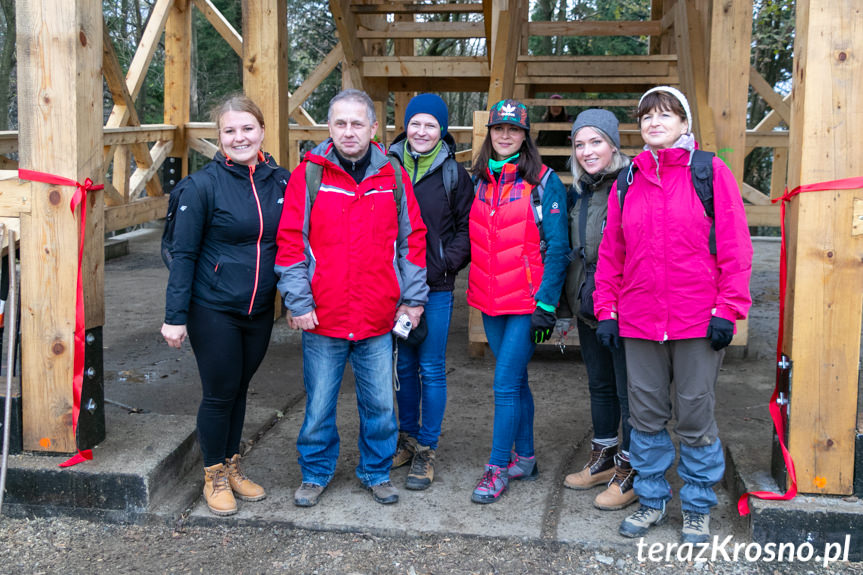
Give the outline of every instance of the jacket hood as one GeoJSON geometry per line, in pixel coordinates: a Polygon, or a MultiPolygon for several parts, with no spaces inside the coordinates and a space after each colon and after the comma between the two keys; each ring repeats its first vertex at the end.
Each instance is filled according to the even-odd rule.
{"type": "MultiPolygon", "coordinates": [[[[305,160],[325,166],[329,165],[334,168],[343,171],[337,156],[335,150],[332,138],[327,138],[326,140],[317,145],[311,150],[307,152],[304,157],[305,160]]],[[[370,143],[371,154],[369,166],[365,178],[376,172],[383,166],[388,163],[387,156],[382,147],[378,143],[374,141],[370,143]]]]}
{"type": "MultiPolygon", "coordinates": [[[[449,132],[442,137],[441,149],[426,174],[432,173],[440,167],[448,157],[455,157],[455,141],[449,132]]],[[[407,143],[406,132],[402,132],[389,147],[388,154],[396,157],[403,166],[407,143]]]]}

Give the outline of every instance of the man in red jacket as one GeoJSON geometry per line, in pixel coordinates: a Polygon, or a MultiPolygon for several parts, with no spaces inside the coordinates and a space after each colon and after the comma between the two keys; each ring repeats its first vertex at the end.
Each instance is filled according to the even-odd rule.
{"type": "Polygon", "coordinates": [[[425,263],[426,229],[407,174],[400,168],[404,193],[399,192],[395,170],[382,149],[370,141],[378,128],[372,100],[361,90],[343,90],[331,100],[328,114],[329,138],[307,154],[289,181],[277,238],[278,251],[275,268],[293,329],[303,329],[304,381],[307,397],[304,422],[297,440],[303,482],[293,497],[296,506],[314,506],[334,474],[340,446],[336,422],[336,405],[346,362],[350,362],[355,378],[360,425],[358,478],[380,504],[397,503],[398,493],[388,478],[397,439],[392,390],[392,329],[399,316],[406,315],[415,329],[428,297],[425,263]],[[310,195],[306,180],[308,163],[318,164],[322,182],[316,195],[310,195]]]}

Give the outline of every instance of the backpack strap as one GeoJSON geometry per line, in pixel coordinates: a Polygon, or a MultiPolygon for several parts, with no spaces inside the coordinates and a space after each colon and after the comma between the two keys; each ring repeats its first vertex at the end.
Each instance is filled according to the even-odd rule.
{"type": "Polygon", "coordinates": [[[442,169],[442,173],[444,189],[447,201],[452,209],[452,196],[458,182],[458,163],[449,155],[444,162],[442,169]]]}
{"type": "Polygon", "coordinates": [[[632,181],[637,170],[637,166],[633,163],[631,163],[628,169],[619,171],[617,179],[617,193],[618,201],[622,215],[625,197],[629,186],[632,181]]]}
{"type": "Polygon", "coordinates": [[[321,165],[310,161],[306,161],[305,171],[306,181],[306,186],[310,204],[310,212],[313,205],[321,185],[323,168],[321,165]]]}
{"type": "Polygon", "coordinates": [[[542,197],[546,186],[552,172],[553,171],[543,164],[543,170],[539,184],[538,184],[531,189],[531,200],[533,208],[533,212],[535,223],[538,229],[540,237],[540,250],[543,258],[547,248],[547,244],[542,225],[543,214],[542,213],[542,197]]]}
{"type": "Polygon", "coordinates": [[[395,177],[396,187],[393,193],[396,205],[398,219],[400,222],[402,207],[402,199],[404,196],[404,186],[402,178],[402,168],[401,164],[397,158],[393,156],[388,156],[389,162],[393,168],[395,177]]]}
{"type": "Polygon", "coordinates": [[[690,167],[693,185],[706,214],[712,220],[709,238],[709,250],[711,254],[716,255],[715,218],[715,214],[713,194],[713,173],[712,162],[714,155],[713,153],[700,150],[696,150],[693,155],[690,167]]]}

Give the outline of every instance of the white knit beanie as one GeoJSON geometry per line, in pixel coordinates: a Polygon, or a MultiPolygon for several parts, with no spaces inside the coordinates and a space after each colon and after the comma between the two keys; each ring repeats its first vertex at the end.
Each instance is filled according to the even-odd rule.
{"type": "Polygon", "coordinates": [[[665,92],[672,96],[679,101],[685,112],[688,126],[688,130],[687,133],[691,133],[693,128],[692,118],[689,104],[687,99],[683,93],[676,88],[669,86],[657,86],[646,91],[641,97],[639,101],[639,108],[644,98],[649,94],[660,91],[665,92]]]}

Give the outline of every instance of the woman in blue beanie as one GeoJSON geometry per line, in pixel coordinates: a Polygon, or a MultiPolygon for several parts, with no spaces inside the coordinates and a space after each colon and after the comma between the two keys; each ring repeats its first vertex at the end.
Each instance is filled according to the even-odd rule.
{"type": "Polygon", "coordinates": [[[468,264],[470,255],[468,218],[473,198],[473,185],[467,171],[455,161],[455,142],[448,132],[448,110],[444,101],[436,94],[419,94],[408,103],[404,119],[405,131],[396,138],[389,150],[389,154],[399,159],[410,177],[427,231],[426,266],[430,291],[421,326],[426,325],[429,331],[423,342],[415,342],[413,338],[398,341],[397,375],[400,384],[396,392],[399,424],[399,437],[392,467],[396,468],[411,463],[406,482],[406,489],[423,490],[430,486],[434,477],[434,463],[447,398],[445,357],[448,334],[453,307],[453,291],[456,274],[468,264]]]}

